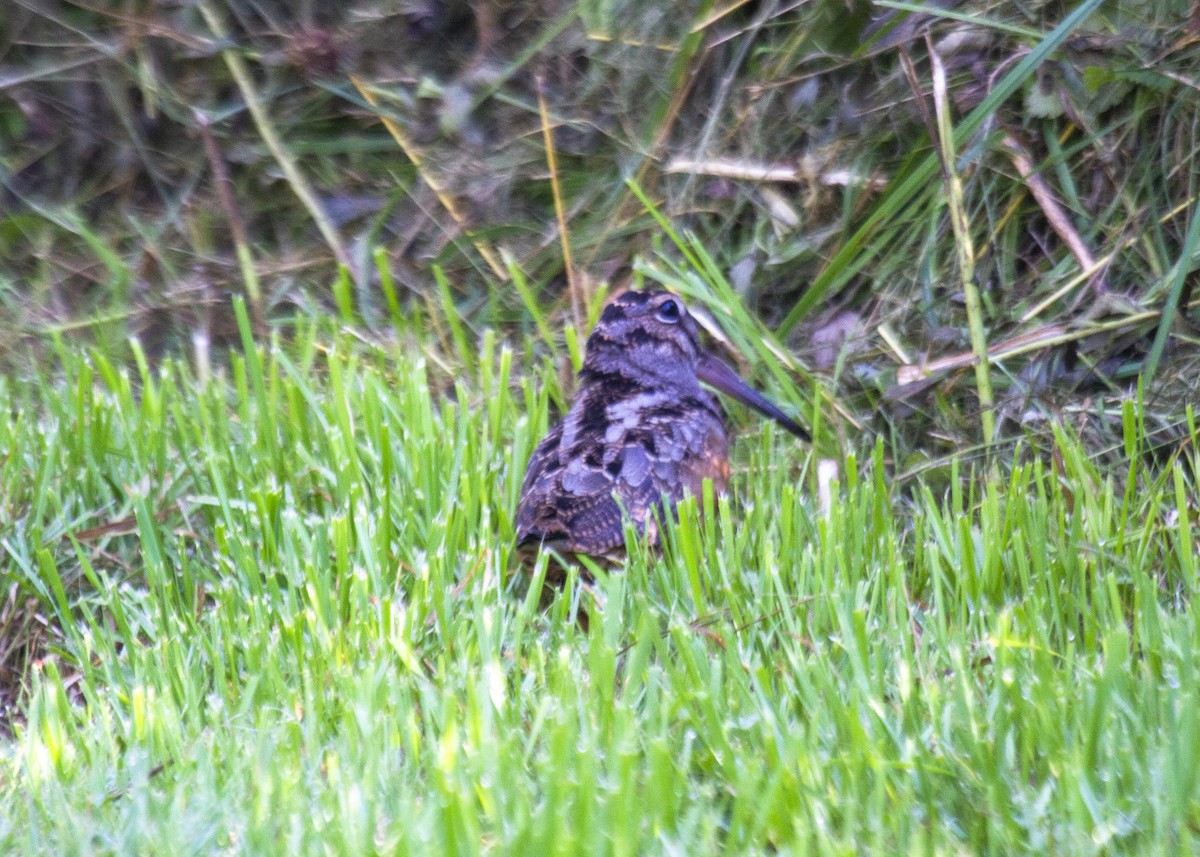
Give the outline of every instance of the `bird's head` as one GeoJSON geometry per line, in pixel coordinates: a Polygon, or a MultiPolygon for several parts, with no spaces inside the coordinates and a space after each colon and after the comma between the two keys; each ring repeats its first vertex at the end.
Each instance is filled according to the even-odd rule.
{"type": "Polygon", "coordinates": [[[587,341],[582,377],[602,378],[617,375],[632,377],[644,386],[689,392],[703,383],[753,408],[803,439],[809,439],[808,433],[739,377],[733,369],[701,346],[699,326],[679,297],[665,290],[623,291],[608,303],[587,341]]]}

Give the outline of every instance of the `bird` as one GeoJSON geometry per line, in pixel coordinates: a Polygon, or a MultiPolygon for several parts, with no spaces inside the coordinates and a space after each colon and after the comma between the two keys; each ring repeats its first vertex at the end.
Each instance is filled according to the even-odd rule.
{"type": "Polygon", "coordinates": [[[625,546],[624,523],[626,516],[651,545],[658,546],[660,519],[687,495],[700,496],[704,480],[710,479],[717,494],[723,493],[729,480],[729,435],[723,406],[704,384],[768,416],[803,441],[811,440],[808,432],[740,378],[727,364],[701,347],[699,326],[680,298],[664,290],[628,290],[609,300],[587,341],[575,397],[563,419],[551,428],[534,450],[523,479],[515,522],[518,551],[526,561],[548,548],[562,557],[581,554],[611,564],[618,562],[625,546]]]}

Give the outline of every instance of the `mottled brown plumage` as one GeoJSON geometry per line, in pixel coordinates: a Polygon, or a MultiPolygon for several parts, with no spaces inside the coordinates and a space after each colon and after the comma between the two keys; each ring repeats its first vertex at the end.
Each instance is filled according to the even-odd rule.
{"type": "Polygon", "coordinates": [[[658,541],[656,517],[665,499],[670,509],[687,493],[699,496],[704,478],[711,479],[717,493],[724,490],[729,477],[728,439],[723,408],[702,382],[730,395],[775,420],[798,436],[808,439],[805,431],[740,379],[733,370],[701,348],[698,327],[678,297],[662,291],[628,291],[610,301],[587,342],[577,395],[565,418],[550,430],[531,457],[521,490],[516,525],[519,546],[528,549],[544,545],[565,554],[578,553],[598,557],[610,556],[624,547],[623,514],[654,544],[658,541]]]}

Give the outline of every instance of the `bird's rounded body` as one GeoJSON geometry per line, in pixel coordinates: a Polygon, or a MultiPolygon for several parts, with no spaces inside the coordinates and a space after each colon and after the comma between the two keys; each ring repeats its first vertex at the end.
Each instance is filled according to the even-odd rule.
{"type": "Polygon", "coordinates": [[[723,407],[702,380],[783,421],[792,431],[804,432],[743,383],[729,368],[701,349],[698,328],[678,297],[662,291],[629,291],[616,296],[606,307],[588,341],[576,398],[562,421],[551,429],[533,452],[522,486],[516,522],[519,545],[546,545],[561,552],[605,556],[624,548],[624,516],[653,543],[658,543],[658,516],[688,495],[700,496],[704,480],[711,480],[717,493],[724,491],[729,477],[728,437],[723,407]]]}

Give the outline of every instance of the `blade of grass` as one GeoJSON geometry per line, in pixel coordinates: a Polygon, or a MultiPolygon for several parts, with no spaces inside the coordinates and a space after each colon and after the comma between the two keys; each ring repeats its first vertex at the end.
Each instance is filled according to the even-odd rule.
{"type": "MultiPolygon", "coordinates": [[[[1197,259],[1200,254],[1200,208],[1193,207],[1189,227],[1178,258],[1166,277],[1167,293],[1156,333],[1149,353],[1146,359],[1143,373],[1147,379],[1153,379],[1156,372],[1171,331],[1175,323],[1184,286],[1188,278],[1197,267],[1197,259]]],[[[1193,205],[1198,197],[1193,197],[1193,205]]]]}
{"type": "Polygon", "coordinates": [[[983,441],[989,443],[996,438],[987,341],[983,323],[983,312],[978,289],[975,280],[975,256],[968,219],[963,199],[962,181],[957,171],[958,160],[955,145],[955,136],[951,122],[945,70],[940,57],[931,42],[927,42],[933,80],[933,97],[941,165],[948,209],[952,227],[959,280],[964,294],[972,347],[975,354],[976,393],[980,404],[980,414],[983,441]]]}

